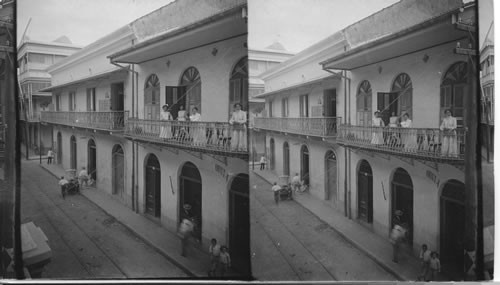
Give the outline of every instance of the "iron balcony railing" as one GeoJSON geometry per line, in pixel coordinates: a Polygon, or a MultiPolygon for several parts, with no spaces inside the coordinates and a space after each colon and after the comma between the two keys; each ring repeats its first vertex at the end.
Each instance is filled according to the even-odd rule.
{"type": "Polygon", "coordinates": [[[247,140],[247,130],[246,125],[233,125],[223,122],[166,121],[129,118],[127,124],[125,131],[125,136],[137,140],[159,143],[165,145],[215,154],[243,157],[248,157],[247,140]]]}
{"type": "Polygon", "coordinates": [[[258,129],[262,129],[281,132],[312,136],[325,137],[333,137],[337,136],[337,127],[341,122],[341,117],[328,117],[306,118],[264,118],[255,118],[255,123],[254,127],[258,129]]]}
{"type": "Polygon", "coordinates": [[[41,113],[39,112],[35,112],[37,113],[29,114],[21,114],[20,116],[20,120],[30,122],[39,122],[40,120],[41,113]]]}
{"type": "Polygon", "coordinates": [[[436,128],[398,128],[344,125],[340,125],[338,129],[337,143],[351,147],[378,151],[387,153],[440,162],[463,162],[465,151],[465,139],[466,133],[465,129],[457,129],[453,131],[442,131],[436,128]]]}
{"type": "Polygon", "coordinates": [[[114,111],[98,112],[94,111],[82,112],[67,112],[50,111],[46,112],[41,112],[41,121],[48,123],[79,127],[93,129],[115,131],[123,130],[125,126],[128,116],[128,111],[114,111]]]}

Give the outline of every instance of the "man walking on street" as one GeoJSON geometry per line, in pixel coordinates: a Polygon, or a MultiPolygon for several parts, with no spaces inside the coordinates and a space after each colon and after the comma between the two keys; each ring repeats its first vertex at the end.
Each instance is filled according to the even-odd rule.
{"type": "Polygon", "coordinates": [[[66,185],[70,182],[63,177],[65,176],[61,176],[61,180],[60,178],[58,185],[59,184],[61,188],[61,192],[63,199],[65,199],[66,191],[66,187],[67,187],[66,185]]]}
{"type": "Polygon", "coordinates": [[[278,184],[277,186],[277,182],[274,182],[274,184],[271,189],[273,191],[274,195],[275,203],[278,205],[280,197],[280,192],[281,188],[278,184]]]}
{"type": "Polygon", "coordinates": [[[264,170],[265,168],[266,160],[265,156],[261,156],[260,161],[260,170],[264,170]]]}
{"type": "Polygon", "coordinates": [[[208,276],[211,277],[216,277],[216,272],[219,264],[220,258],[221,249],[220,246],[215,238],[212,238],[210,248],[209,246],[209,250],[211,261],[211,267],[209,273],[208,271],[208,276]]]}
{"type": "Polygon", "coordinates": [[[48,153],[47,154],[47,164],[52,164],[53,159],[54,155],[54,153],[52,149],[49,149],[48,153]]]}
{"type": "Polygon", "coordinates": [[[83,184],[84,182],[87,187],[88,185],[88,173],[85,167],[82,167],[82,170],[80,172],[78,177],[80,186],[83,187],[83,184]]]}
{"type": "Polygon", "coordinates": [[[299,189],[300,191],[301,182],[300,177],[298,173],[297,172],[293,178],[292,178],[291,182],[293,189],[294,192],[298,192],[299,189]]]}
{"type": "Polygon", "coordinates": [[[181,256],[186,257],[186,254],[187,244],[193,230],[194,226],[194,224],[189,219],[185,218],[184,218],[181,223],[179,227],[178,235],[181,239],[181,256]]]}
{"type": "Polygon", "coordinates": [[[422,247],[419,258],[420,258],[421,262],[421,273],[419,277],[418,275],[418,280],[421,281],[427,281],[427,277],[429,272],[429,266],[431,258],[431,252],[428,248],[426,244],[423,244],[422,247]]]}
{"type": "Polygon", "coordinates": [[[398,259],[400,243],[401,243],[406,233],[405,229],[402,226],[395,224],[390,236],[392,245],[393,245],[393,262],[398,263],[398,259]]]}

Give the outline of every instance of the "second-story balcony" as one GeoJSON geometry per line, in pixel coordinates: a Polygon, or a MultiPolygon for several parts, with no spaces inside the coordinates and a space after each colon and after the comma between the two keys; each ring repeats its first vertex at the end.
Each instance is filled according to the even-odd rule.
{"type": "Polygon", "coordinates": [[[71,112],[49,111],[47,112],[41,112],[41,121],[46,123],[62,125],[96,130],[111,131],[121,131],[124,129],[126,121],[128,117],[128,111],[111,111],[99,112],[95,111],[81,112],[71,112]]]}
{"type": "Polygon", "coordinates": [[[124,135],[128,138],[133,140],[167,146],[174,148],[182,149],[211,154],[218,155],[236,157],[244,159],[248,159],[247,136],[247,129],[245,125],[233,125],[223,122],[214,122],[166,121],[129,118],[126,127],[124,135]]]}
{"type": "Polygon", "coordinates": [[[264,118],[260,117],[255,119],[254,128],[286,133],[327,138],[333,138],[337,136],[337,127],[341,122],[341,117],[323,117],[311,118],[307,117],[297,118],[289,118],[285,117],[277,118],[272,117],[270,118],[264,118]]]}
{"type": "Polygon", "coordinates": [[[36,112],[31,114],[27,114],[21,113],[19,119],[22,121],[31,122],[33,123],[40,122],[41,113],[40,112],[36,112]]]}
{"type": "Polygon", "coordinates": [[[338,129],[339,133],[337,139],[338,143],[347,147],[407,157],[424,160],[444,163],[457,164],[463,163],[465,152],[465,143],[466,133],[464,129],[457,129],[454,131],[442,131],[436,128],[397,128],[362,126],[340,125],[338,129]]]}

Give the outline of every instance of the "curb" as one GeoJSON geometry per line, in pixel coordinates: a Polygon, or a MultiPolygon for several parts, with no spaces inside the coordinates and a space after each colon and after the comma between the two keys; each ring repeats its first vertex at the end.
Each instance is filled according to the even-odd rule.
{"type": "MultiPolygon", "coordinates": [[[[384,263],[368,250],[358,243],[349,238],[343,233],[339,230],[332,226],[314,213],[311,210],[304,206],[298,200],[294,199],[299,205],[308,211],[313,215],[323,222],[328,225],[343,238],[350,243],[355,247],[360,250],[364,253],[371,259],[389,273],[398,279],[398,281],[416,281],[412,280],[408,280],[384,263]]],[[[268,184],[273,185],[268,180],[261,175],[253,171],[253,173],[260,177],[260,178],[268,183],[268,184]]]]}
{"type": "MultiPolygon", "coordinates": [[[[195,274],[184,265],[179,263],[179,262],[170,256],[160,248],[155,245],[150,241],[145,238],[140,234],[129,226],[118,219],[113,215],[105,209],[104,209],[98,205],[84,194],[81,191],[81,195],[96,206],[101,209],[116,220],[117,221],[147,244],[155,249],[163,256],[183,271],[183,272],[192,277],[200,278],[202,277],[195,274]]],[[[39,165],[41,168],[45,170],[56,178],[60,178],[57,175],[48,169],[40,165],[39,165]]]]}

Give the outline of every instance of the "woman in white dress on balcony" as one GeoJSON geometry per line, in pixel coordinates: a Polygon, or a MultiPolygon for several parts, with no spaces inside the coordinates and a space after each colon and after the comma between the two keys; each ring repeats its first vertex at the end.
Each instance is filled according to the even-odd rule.
{"type": "MultiPolygon", "coordinates": [[[[205,125],[202,123],[195,123],[191,125],[190,126],[190,133],[193,140],[193,144],[196,145],[203,145],[205,140],[205,125]]],[[[193,107],[191,115],[189,116],[189,120],[192,122],[201,122],[201,114],[197,112],[199,111],[197,107],[193,107]]]]}
{"type": "Polygon", "coordinates": [[[405,112],[402,116],[402,120],[400,124],[401,128],[405,128],[409,130],[401,130],[401,134],[402,142],[404,146],[404,150],[408,152],[415,152],[418,148],[417,139],[417,135],[416,130],[412,129],[412,122],[409,118],[409,114],[405,112]]]}
{"type": "Polygon", "coordinates": [[[384,144],[383,133],[383,129],[381,128],[385,127],[385,125],[383,121],[380,117],[380,111],[377,110],[374,114],[374,117],[372,121],[372,135],[371,144],[380,145],[384,144]]]}
{"type": "MultiPolygon", "coordinates": [[[[161,138],[165,140],[171,138],[172,136],[172,132],[170,123],[166,123],[162,122],[161,124],[160,137],[161,138]]],[[[166,104],[162,106],[162,110],[160,114],[160,120],[163,121],[169,121],[173,120],[173,118],[168,109],[168,104],[166,104]]]]}
{"type": "Polygon", "coordinates": [[[450,109],[446,109],[444,113],[445,113],[445,118],[444,118],[440,127],[442,140],[441,151],[441,155],[443,156],[458,157],[457,146],[458,148],[457,141],[457,135],[456,131],[457,125],[457,121],[455,117],[453,117],[450,109]]]}
{"type": "Polygon", "coordinates": [[[229,121],[229,123],[232,127],[231,150],[239,150],[243,151],[246,150],[247,140],[246,132],[247,114],[246,112],[242,110],[242,106],[239,102],[234,105],[234,111],[229,121]]]}

